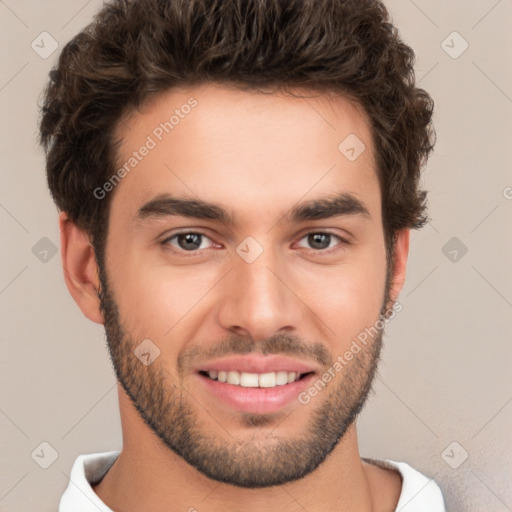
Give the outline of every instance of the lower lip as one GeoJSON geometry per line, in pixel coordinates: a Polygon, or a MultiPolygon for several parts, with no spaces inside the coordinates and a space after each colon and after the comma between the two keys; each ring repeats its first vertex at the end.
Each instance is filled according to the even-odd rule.
{"type": "Polygon", "coordinates": [[[217,397],[224,403],[237,411],[259,414],[266,414],[278,411],[294,401],[297,401],[298,395],[308,387],[316,374],[312,373],[299,380],[289,384],[276,386],[271,388],[250,388],[223,383],[209,378],[201,374],[196,374],[204,384],[209,392],[217,397]]]}

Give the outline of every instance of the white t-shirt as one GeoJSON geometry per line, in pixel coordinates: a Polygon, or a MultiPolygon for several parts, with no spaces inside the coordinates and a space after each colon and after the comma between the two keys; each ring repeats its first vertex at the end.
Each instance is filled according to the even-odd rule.
{"type": "MultiPolygon", "coordinates": [[[[75,462],[71,472],[69,484],[61,499],[58,512],[114,512],[104,504],[92,489],[92,485],[99,483],[118,457],[119,451],[80,455],[75,462]]],[[[428,478],[405,463],[384,459],[374,459],[362,458],[367,462],[382,467],[398,471],[402,479],[402,488],[398,504],[394,512],[446,512],[441,490],[433,479],[428,478]]]]}

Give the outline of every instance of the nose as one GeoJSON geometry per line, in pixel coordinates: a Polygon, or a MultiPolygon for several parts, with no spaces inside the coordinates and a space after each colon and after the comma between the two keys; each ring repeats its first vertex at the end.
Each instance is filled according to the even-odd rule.
{"type": "Polygon", "coordinates": [[[281,331],[291,332],[298,327],[304,305],[294,292],[289,272],[284,271],[283,265],[278,265],[275,258],[271,255],[269,250],[265,250],[256,261],[249,263],[240,258],[235,260],[233,270],[227,275],[218,312],[218,321],[224,329],[241,336],[249,336],[255,341],[267,339],[281,331]]]}

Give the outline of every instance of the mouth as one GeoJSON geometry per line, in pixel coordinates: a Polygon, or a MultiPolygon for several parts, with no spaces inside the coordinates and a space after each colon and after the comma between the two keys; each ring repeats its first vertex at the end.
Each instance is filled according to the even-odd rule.
{"type": "Polygon", "coordinates": [[[214,381],[222,383],[226,383],[233,386],[238,386],[246,388],[273,388],[279,386],[284,386],[302,380],[315,372],[307,372],[303,373],[297,372],[280,371],[261,373],[254,373],[238,371],[222,371],[213,370],[211,371],[199,371],[200,374],[214,381]]]}
{"type": "Polygon", "coordinates": [[[298,395],[310,386],[315,378],[315,372],[288,372],[282,371],[259,373],[233,371],[222,371],[209,370],[196,373],[203,386],[196,387],[207,393],[206,402],[216,408],[223,410],[227,407],[230,414],[234,411],[256,414],[267,414],[279,412],[287,407],[299,406],[298,395]]]}
{"type": "Polygon", "coordinates": [[[247,355],[220,359],[196,368],[195,374],[201,383],[198,387],[202,393],[206,393],[206,402],[221,409],[227,408],[231,412],[235,411],[259,414],[266,414],[280,411],[286,407],[299,406],[298,395],[310,385],[320,370],[311,364],[285,357],[272,355],[267,356],[247,355]]]}

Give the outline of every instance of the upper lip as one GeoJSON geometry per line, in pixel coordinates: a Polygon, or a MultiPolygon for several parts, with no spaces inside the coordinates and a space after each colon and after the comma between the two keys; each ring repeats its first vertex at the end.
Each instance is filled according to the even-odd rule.
{"type": "Polygon", "coordinates": [[[311,363],[283,356],[275,355],[240,355],[216,359],[198,366],[196,371],[202,371],[206,372],[213,371],[236,371],[250,373],[266,373],[282,371],[293,372],[304,374],[318,371],[317,366],[311,363]]]}

